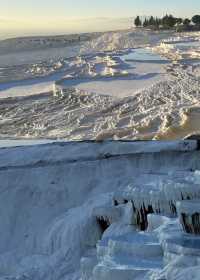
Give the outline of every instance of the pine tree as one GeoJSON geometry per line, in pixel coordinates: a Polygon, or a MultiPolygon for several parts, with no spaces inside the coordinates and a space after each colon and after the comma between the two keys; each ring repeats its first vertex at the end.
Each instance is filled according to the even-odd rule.
{"type": "Polygon", "coordinates": [[[146,17],[143,23],[143,27],[148,27],[149,25],[148,19],[146,17]]]}
{"type": "Polygon", "coordinates": [[[153,16],[151,16],[149,20],[149,24],[150,26],[154,26],[155,24],[155,20],[153,16]]]}
{"type": "Polygon", "coordinates": [[[142,25],[142,21],[141,21],[139,16],[136,17],[134,22],[136,27],[141,27],[142,25]]]}

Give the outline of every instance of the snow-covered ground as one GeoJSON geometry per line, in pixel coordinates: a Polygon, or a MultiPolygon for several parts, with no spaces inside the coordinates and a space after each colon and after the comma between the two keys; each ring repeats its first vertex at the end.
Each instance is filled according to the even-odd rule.
{"type": "MultiPolygon", "coordinates": [[[[0,149],[0,228],[1,235],[0,242],[0,280],[45,280],[128,280],[132,279],[143,280],[185,280],[198,279],[199,273],[200,239],[198,235],[184,232],[184,226],[189,226],[190,222],[184,223],[181,218],[183,213],[193,216],[192,205],[198,213],[199,207],[196,200],[200,195],[199,183],[200,175],[199,145],[197,141],[145,142],[118,142],[114,141],[102,142],[64,142],[41,145],[14,147],[16,143],[11,140],[9,145],[13,147],[0,149]]],[[[200,230],[197,217],[188,229],[200,230]]]]}

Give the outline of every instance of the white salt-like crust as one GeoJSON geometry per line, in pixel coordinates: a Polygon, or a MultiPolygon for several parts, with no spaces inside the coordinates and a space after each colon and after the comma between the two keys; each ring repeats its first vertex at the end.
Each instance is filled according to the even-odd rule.
{"type": "Polygon", "coordinates": [[[195,214],[195,213],[200,215],[200,200],[189,200],[185,201],[178,201],[176,204],[179,215],[180,214],[182,213],[187,215],[191,215],[195,214]]]}
{"type": "Polygon", "coordinates": [[[133,183],[122,189],[114,193],[114,200],[118,201],[118,203],[124,203],[124,200],[132,201],[135,208],[139,210],[144,207],[147,210],[150,205],[155,213],[162,213],[168,215],[176,215],[176,202],[180,200],[195,199],[200,199],[200,185],[196,176],[197,173],[189,175],[183,179],[179,177],[175,178],[174,176],[164,177],[162,180],[161,178],[157,181],[151,183],[135,185],[133,183]]]}
{"type": "MultiPolygon", "coordinates": [[[[200,255],[200,246],[199,237],[184,233],[178,219],[169,218],[171,211],[169,204],[169,200],[189,195],[193,198],[198,195],[198,171],[192,172],[191,167],[199,165],[199,153],[195,149],[195,144],[191,149],[184,151],[185,143],[197,143],[176,141],[177,142],[155,143],[136,142],[66,143],[60,142],[52,144],[4,148],[0,150],[1,163],[0,168],[1,193],[0,198],[0,228],[2,229],[0,243],[0,279],[5,280],[7,276],[15,280],[22,280],[25,274],[30,280],[40,279],[60,280],[76,280],[81,278],[85,280],[117,279],[129,280],[131,275],[140,280],[158,279],[162,275],[174,275],[177,266],[172,262],[179,259],[180,254],[184,257],[197,260],[200,255]],[[155,213],[147,216],[148,228],[147,232],[140,232],[134,224],[134,212],[133,203],[137,207],[148,207],[150,203],[154,209],[159,208],[163,213],[155,213]],[[97,219],[104,220],[109,227],[103,233],[97,219]],[[115,199],[122,203],[117,205],[115,199]],[[159,159],[163,161],[162,166],[159,159]]],[[[192,265],[192,260],[184,267],[189,269],[192,265]]],[[[178,265],[178,273],[182,272],[178,265]]]]}
{"type": "MultiPolygon", "coordinates": [[[[133,280],[184,280],[199,279],[200,255],[200,236],[192,234],[199,230],[198,215],[193,225],[192,215],[199,213],[200,160],[197,141],[169,141],[186,137],[199,138],[200,67],[198,62],[200,50],[199,43],[200,33],[190,33],[172,34],[159,32],[127,30],[96,35],[83,44],[65,48],[58,54],[58,49],[45,49],[41,51],[30,51],[32,42],[27,39],[15,39],[0,43],[0,58],[1,64],[0,83],[0,135],[6,138],[24,138],[28,141],[5,141],[0,143],[4,149],[0,149],[0,280],[133,280]],[[168,141],[160,142],[103,142],[104,139],[126,140],[135,139],[163,139],[168,141]],[[51,139],[58,138],[70,140],[96,139],[100,142],[57,142],[50,145],[51,139]],[[186,233],[176,215],[186,214],[186,222],[192,229],[190,234],[186,233]],[[27,139],[41,137],[45,140],[32,141],[27,139]],[[138,230],[143,226],[148,228],[145,232],[138,230]],[[20,52],[7,54],[14,49],[20,52]],[[24,142],[30,146],[24,147],[24,142]]],[[[44,38],[40,40],[46,45],[48,41],[44,38]]]]}
{"type": "Polygon", "coordinates": [[[53,45],[62,44],[64,39],[45,38],[39,38],[36,46],[34,42],[38,38],[21,38],[0,42],[0,59],[1,63],[0,80],[0,96],[3,100],[0,107],[0,134],[6,137],[25,137],[62,138],[70,140],[97,139],[150,139],[161,140],[178,139],[193,135],[198,135],[200,130],[199,119],[200,114],[199,103],[200,96],[199,89],[200,66],[198,62],[200,50],[199,32],[175,34],[160,32],[128,30],[92,35],[86,35],[90,41],[60,49],[61,56],[57,54],[58,49],[47,48],[50,40],[53,45]],[[27,48],[33,45],[37,48],[42,43],[44,47],[43,51],[27,52],[27,48]],[[75,87],[76,95],[70,88],[75,87]],[[12,97],[12,100],[4,100],[8,97],[12,97]],[[30,98],[15,98],[21,96],[30,98]],[[13,53],[9,53],[12,49],[13,53]],[[167,56],[170,60],[166,60],[167,56]]]}

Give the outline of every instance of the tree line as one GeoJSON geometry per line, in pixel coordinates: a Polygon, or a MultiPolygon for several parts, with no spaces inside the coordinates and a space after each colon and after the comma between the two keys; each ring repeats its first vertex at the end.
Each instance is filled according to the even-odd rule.
{"type": "Polygon", "coordinates": [[[186,18],[179,18],[175,17],[172,15],[165,15],[164,17],[160,18],[151,16],[147,18],[147,17],[143,20],[138,16],[136,17],[134,22],[136,27],[141,27],[155,29],[172,29],[176,28],[177,31],[192,30],[200,30],[200,15],[196,15],[191,18],[192,19],[186,18]]]}

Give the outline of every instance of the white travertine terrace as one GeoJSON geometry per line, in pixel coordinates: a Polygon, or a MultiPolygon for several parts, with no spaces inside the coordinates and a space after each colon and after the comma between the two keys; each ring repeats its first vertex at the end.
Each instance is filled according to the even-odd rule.
{"type": "Polygon", "coordinates": [[[60,142],[40,145],[4,148],[0,149],[0,227],[1,231],[0,248],[0,279],[22,280],[25,276],[31,280],[39,279],[60,280],[105,280],[110,279],[125,280],[134,279],[143,280],[158,279],[180,280],[191,279],[184,276],[189,274],[188,270],[198,271],[200,251],[200,237],[197,235],[185,233],[179,220],[176,211],[171,211],[169,202],[172,198],[174,203],[182,196],[182,205],[191,205],[180,209],[196,209],[196,201],[199,197],[198,187],[199,183],[200,155],[198,142],[193,139],[183,141],[159,142],[152,141],[148,142],[113,141],[97,142],[60,142]],[[135,219],[136,210],[140,215],[141,206],[143,213],[139,220],[135,219]],[[145,223],[141,232],[141,224],[137,225],[144,219],[145,223]],[[188,195],[190,196],[190,202],[184,202],[188,195]],[[144,211],[150,204],[151,211],[144,211]],[[159,203],[160,210],[155,212],[159,203]]]}

